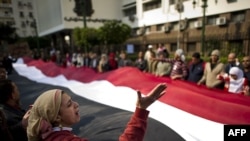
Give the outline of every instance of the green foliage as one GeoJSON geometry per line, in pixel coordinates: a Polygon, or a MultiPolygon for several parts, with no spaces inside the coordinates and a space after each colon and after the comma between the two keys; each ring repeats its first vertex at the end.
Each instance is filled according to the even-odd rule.
{"type": "Polygon", "coordinates": [[[83,46],[84,44],[84,40],[82,35],[82,31],[81,28],[77,27],[78,28],[74,28],[73,33],[73,39],[76,45],[79,46],[83,46]]]}
{"type": "Polygon", "coordinates": [[[103,26],[98,29],[92,28],[80,28],[78,27],[73,30],[73,39],[76,45],[85,49],[85,51],[87,51],[89,47],[96,45],[100,45],[101,43],[106,45],[119,44],[123,43],[124,42],[130,37],[131,29],[127,24],[121,23],[117,21],[106,21],[103,26]]]}
{"type": "Polygon", "coordinates": [[[239,57],[241,57],[245,55],[243,51],[243,46],[242,42],[236,41],[222,41],[218,39],[209,39],[206,43],[206,47],[205,49],[206,53],[205,55],[209,56],[209,55],[212,51],[212,50],[216,49],[220,50],[220,56],[226,56],[226,58],[228,54],[232,52],[237,53],[235,54],[239,57]]]}
{"type": "Polygon", "coordinates": [[[99,37],[102,42],[106,44],[120,44],[127,40],[130,37],[131,29],[127,24],[121,23],[117,21],[106,21],[103,26],[99,28],[99,37]]]}
{"type": "Polygon", "coordinates": [[[38,44],[39,44],[39,48],[45,48],[49,46],[50,46],[50,38],[48,37],[41,37],[35,38],[37,37],[28,36],[30,37],[21,38],[17,41],[22,42],[27,42],[29,45],[30,49],[38,48],[38,44]]]}
{"type": "Polygon", "coordinates": [[[132,53],[134,54],[127,54],[127,57],[133,61],[135,61],[137,59],[138,55],[137,53],[132,53]]]}
{"type": "Polygon", "coordinates": [[[0,34],[1,32],[0,36],[0,40],[6,41],[10,43],[14,42],[18,37],[17,36],[15,33],[16,29],[7,24],[1,23],[0,24],[0,34]]]}
{"type": "Polygon", "coordinates": [[[86,50],[84,51],[87,51],[87,47],[95,45],[99,43],[98,36],[98,31],[96,29],[92,28],[80,28],[78,27],[73,30],[73,39],[76,45],[80,47],[84,47],[86,50]]]}

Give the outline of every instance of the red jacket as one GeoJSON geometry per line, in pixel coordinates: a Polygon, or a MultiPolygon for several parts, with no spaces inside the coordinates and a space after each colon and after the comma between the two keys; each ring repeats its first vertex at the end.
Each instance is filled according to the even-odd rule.
{"type": "MultiPolygon", "coordinates": [[[[126,128],[121,136],[119,137],[119,141],[143,141],[144,135],[146,131],[148,114],[149,114],[149,111],[142,109],[136,108],[136,109],[133,115],[128,123],[126,128]]],[[[83,139],[66,130],[61,130],[63,131],[56,131],[50,134],[44,141],[88,141],[87,139],[83,139]]]]}

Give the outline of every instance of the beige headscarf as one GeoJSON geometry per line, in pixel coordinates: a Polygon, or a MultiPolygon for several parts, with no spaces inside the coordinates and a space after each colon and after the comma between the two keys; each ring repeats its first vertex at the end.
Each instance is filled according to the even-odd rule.
{"type": "Polygon", "coordinates": [[[27,130],[28,140],[31,141],[38,141],[42,138],[46,138],[52,131],[52,123],[54,123],[58,115],[60,109],[62,96],[62,91],[57,89],[52,89],[54,90],[49,90],[41,94],[36,100],[31,110],[30,116],[29,117],[27,130]]]}

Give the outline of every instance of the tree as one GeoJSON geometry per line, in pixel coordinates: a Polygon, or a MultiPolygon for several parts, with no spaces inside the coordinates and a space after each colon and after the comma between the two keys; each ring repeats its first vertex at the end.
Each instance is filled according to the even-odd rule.
{"type": "Polygon", "coordinates": [[[87,52],[90,46],[101,44],[101,43],[106,45],[119,44],[123,43],[130,37],[131,33],[131,29],[128,25],[121,23],[117,21],[106,21],[103,26],[98,29],[98,30],[94,28],[80,28],[78,27],[73,30],[73,39],[75,43],[77,46],[82,48],[87,52]]]}
{"type": "Polygon", "coordinates": [[[80,27],[73,29],[73,38],[74,40],[76,45],[80,47],[84,48],[85,52],[87,52],[89,47],[100,43],[100,41],[98,39],[98,33],[96,29],[94,28],[78,28],[80,27]]]}
{"type": "Polygon", "coordinates": [[[116,21],[106,21],[103,26],[99,28],[99,37],[102,42],[106,44],[120,44],[124,42],[130,37],[131,33],[131,28],[126,24],[116,21]]]}
{"type": "Polygon", "coordinates": [[[17,37],[16,32],[15,34],[16,29],[7,24],[1,23],[0,24],[0,34],[1,32],[0,36],[0,40],[8,42],[8,43],[13,42],[17,39],[17,37]]]}
{"type": "Polygon", "coordinates": [[[84,13],[85,15],[86,16],[91,17],[91,16],[94,12],[93,8],[92,7],[92,1],[90,0],[75,0],[75,6],[73,10],[77,15],[78,16],[83,16],[84,13]]]}
{"type": "Polygon", "coordinates": [[[20,37],[19,42],[27,42],[29,45],[30,49],[34,49],[39,47],[37,47],[37,42],[39,42],[41,48],[49,47],[50,45],[50,38],[48,37],[39,37],[38,40],[34,37],[30,36],[29,37],[21,38],[20,37]]]}

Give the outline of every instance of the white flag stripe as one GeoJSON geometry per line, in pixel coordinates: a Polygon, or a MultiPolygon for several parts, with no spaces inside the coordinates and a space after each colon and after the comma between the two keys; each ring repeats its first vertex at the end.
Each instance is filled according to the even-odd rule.
{"type": "MultiPolygon", "coordinates": [[[[20,58],[18,62],[13,65],[18,74],[26,77],[36,82],[59,86],[67,87],[73,92],[80,96],[91,100],[100,103],[114,107],[133,112],[134,111],[136,98],[137,98],[136,91],[128,87],[119,86],[115,86],[111,83],[107,81],[103,80],[94,81],[89,83],[84,83],[74,80],[68,80],[62,75],[55,77],[49,77],[43,74],[40,70],[35,67],[31,66],[27,66],[20,58]]],[[[186,140],[189,141],[223,141],[223,124],[211,121],[197,116],[181,110],[174,107],[158,101],[149,107],[150,112],[149,116],[158,121],[166,125],[176,132],[186,140]]]]}

